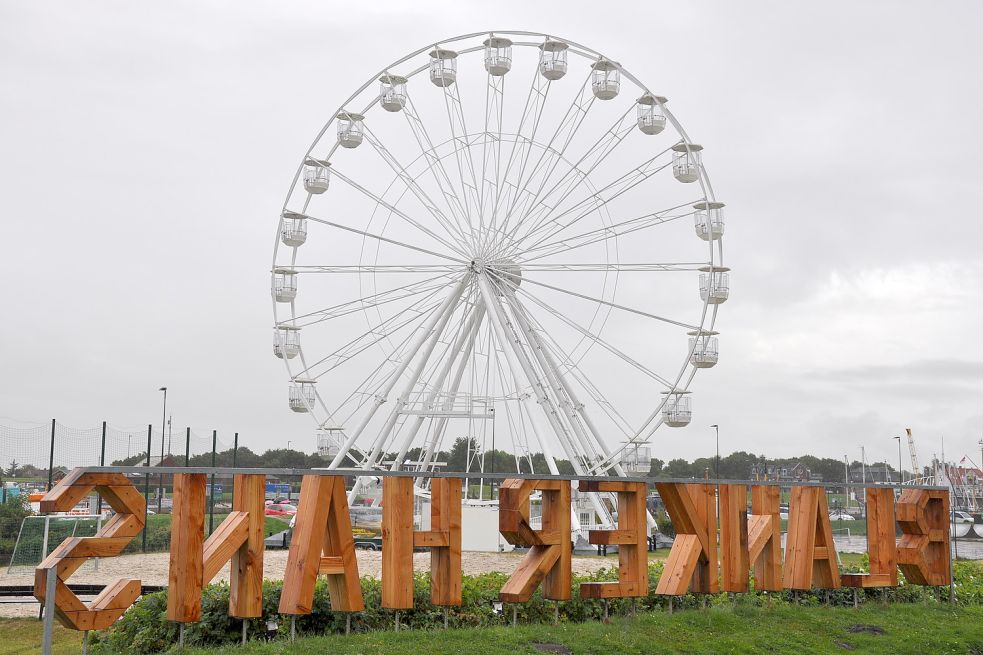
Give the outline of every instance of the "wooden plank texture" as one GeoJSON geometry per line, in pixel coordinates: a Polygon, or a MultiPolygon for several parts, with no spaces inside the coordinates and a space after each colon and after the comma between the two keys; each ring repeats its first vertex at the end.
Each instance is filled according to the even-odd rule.
{"type": "Polygon", "coordinates": [[[747,501],[747,489],[746,485],[730,484],[720,485],[720,547],[722,589],[727,592],[747,592],[749,588],[749,547],[747,501]]]}
{"type": "Polygon", "coordinates": [[[587,598],[643,597],[648,595],[648,575],[646,502],[647,484],[641,483],[619,482],[615,484],[604,482],[597,483],[580,481],[579,491],[605,491],[617,493],[618,503],[618,528],[614,530],[590,530],[589,541],[594,544],[619,544],[619,583],[581,583],[580,596],[587,598]]]}
{"type": "Polygon", "coordinates": [[[264,561],[265,487],[266,475],[247,475],[239,474],[234,477],[233,502],[233,511],[246,513],[248,517],[245,540],[232,556],[230,583],[230,597],[229,612],[231,616],[241,618],[255,618],[262,617],[264,561]]]}

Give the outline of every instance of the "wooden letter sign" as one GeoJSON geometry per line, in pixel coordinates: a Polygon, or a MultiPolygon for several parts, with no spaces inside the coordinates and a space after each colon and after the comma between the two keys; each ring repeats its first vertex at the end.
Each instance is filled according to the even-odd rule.
{"type": "Polygon", "coordinates": [[[717,549],[714,486],[708,484],[657,483],[656,486],[677,533],[656,590],[657,595],[685,595],[690,589],[695,593],[716,593],[719,588],[717,576],[717,549]]]}
{"type": "Polygon", "coordinates": [[[293,615],[310,614],[315,582],[319,573],[327,576],[331,607],[333,611],[354,612],[365,610],[360,583],[344,480],[342,476],[304,475],[302,483],[300,500],[288,556],[279,608],[281,614],[293,615]]]}
{"type": "Polygon", "coordinates": [[[724,484],[719,486],[720,524],[720,547],[723,590],[727,592],[747,592],[749,588],[749,533],[747,506],[747,486],[737,484],[724,484]]]}
{"type": "Polygon", "coordinates": [[[143,529],[146,506],[144,498],[124,475],[117,473],[101,473],[83,472],[76,469],[62,480],[41,499],[40,508],[42,512],[62,512],[70,510],[94,489],[98,491],[116,513],[93,537],[76,537],[65,539],[36,569],[34,595],[43,605],[45,600],[47,572],[53,569],[57,571],[55,606],[56,616],[60,623],[70,629],[86,631],[107,628],[119,618],[141,593],[141,582],[136,579],[122,579],[105,587],[90,606],[86,606],[66,585],[66,581],[89,557],[112,557],[120,554],[133,538],[143,529]]]}
{"type": "Polygon", "coordinates": [[[755,587],[757,591],[782,591],[782,566],[780,500],[781,489],[777,486],[763,485],[751,485],[752,513],[748,518],[748,546],[749,560],[754,569],[755,587]]]}
{"type": "Polygon", "coordinates": [[[879,587],[894,586],[898,585],[897,550],[895,539],[895,507],[894,488],[866,488],[867,534],[867,546],[869,558],[869,574],[841,574],[842,585],[849,587],[879,587]]]}
{"type": "Polygon", "coordinates": [[[504,481],[500,489],[499,504],[499,530],[510,544],[530,547],[525,557],[501,590],[500,599],[506,602],[527,602],[539,584],[543,582],[543,597],[554,600],[569,600],[571,596],[571,487],[569,481],[551,480],[522,480],[510,479],[504,481]],[[542,530],[533,530],[530,524],[529,496],[535,490],[542,491],[542,530]]]}
{"type": "Polygon", "coordinates": [[[941,586],[950,584],[949,558],[950,554],[950,509],[948,492],[944,490],[905,489],[900,496],[897,506],[897,519],[903,533],[898,543],[897,561],[908,582],[913,584],[941,586]]]}
{"type": "Polygon", "coordinates": [[[794,486],[791,490],[783,585],[787,589],[808,590],[814,586],[823,589],[836,589],[840,587],[840,579],[830,523],[825,489],[817,486],[794,486]]]}
{"type": "Polygon", "coordinates": [[[262,594],[265,508],[265,475],[234,475],[233,510],[207,540],[203,542],[206,487],[206,474],[174,474],[170,561],[168,580],[167,619],[178,623],[200,621],[202,588],[212,580],[231,558],[229,616],[242,618],[253,618],[262,616],[262,594]]]}
{"type": "Polygon", "coordinates": [[[461,502],[462,480],[458,478],[433,478],[431,486],[431,531],[414,531],[413,521],[414,505],[414,479],[409,477],[388,477],[383,480],[382,557],[382,607],[392,609],[408,609],[413,607],[413,547],[428,547],[431,551],[431,600],[434,605],[451,606],[460,605],[462,596],[461,579],[461,502]]]}
{"type": "Polygon", "coordinates": [[[583,492],[617,492],[618,504],[618,528],[614,530],[590,530],[589,543],[619,546],[619,582],[581,583],[580,594],[583,598],[645,597],[648,593],[648,575],[646,501],[647,485],[642,482],[596,481],[579,481],[579,490],[583,492]]]}

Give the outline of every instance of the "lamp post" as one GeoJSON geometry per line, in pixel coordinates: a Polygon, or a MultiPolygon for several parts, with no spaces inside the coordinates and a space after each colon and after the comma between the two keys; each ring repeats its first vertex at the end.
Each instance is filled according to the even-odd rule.
{"type": "MultiPolygon", "coordinates": [[[[158,389],[163,393],[162,431],[161,434],[161,459],[158,466],[162,466],[164,459],[164,453],[165,443],[164,436],[166,429],[166,423],[167,415],[166,411],[167,391],[167,387],[165,386],[158,389]]],[[[162,507],[163,485],[163,480],[162,475],[159,475],[157,511],[160,515],[162,507]]]]}
{"type": "Polygon", "coordinates": [[[896,436],[892,438],[894,438],[898,443],[899,469],[899,489],[903,481],[902,457],[901,442],[901,436],[896,436]]]}
{"type": "Polygon", "coordinates": [[[719,463],[720,459],[719,450],[719,425],[713,423],[710,427],[715,429],[715,441],[716,445],[715,452],[715,476],[719,481],[719,463]]]}

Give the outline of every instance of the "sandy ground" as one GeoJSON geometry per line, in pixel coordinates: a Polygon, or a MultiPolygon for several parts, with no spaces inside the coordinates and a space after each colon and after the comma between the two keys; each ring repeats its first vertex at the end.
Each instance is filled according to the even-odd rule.
{"type": "MultiPolygon", "coordinates": [[[[94,563],[87,564],[71,577],[71,582],[105,584],[121,577],[138,577],[146,585],[167,585],[169,553],[142,554],[100,559],[97,572],[94,563]]],[[[500,553],[464,552],[462,556],[462,568],[465,575],[489,572],[500,572],[509,573],[517,567],[522,554],[500,553]]],[[[264,558],[264,577],[271,579],[282,579],[287,559],[287,550],[268,550],[264,558]]],[[[617,565],[617,556],[605,559],[597,557],[573,557],[572,566],[574,574],[582,574],[617,565]]],[[[381,574],[381,552],[358,550],[359,575],[379,578],[381,574]]],[[[25,567],[16,569],[9,575],[5,569],[0,569],[0,585],[34,585],[34,569],[25,567]]],[[[38,603],[20,604],[0,603],[0,617],[37,616],[38,603]]],[[[417,572],[430,571],[430,554],[425,552],[414,554],[414,567],[417,572]]],[[[228,581],[230,572],[228,564],[214,580],[228,581]]]]}

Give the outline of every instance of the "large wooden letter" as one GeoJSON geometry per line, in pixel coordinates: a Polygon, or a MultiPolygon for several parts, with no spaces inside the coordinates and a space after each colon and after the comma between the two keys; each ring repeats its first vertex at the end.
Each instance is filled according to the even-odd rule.
{"type": "Polygon", "coordinates": [[[791,490],[783,585],[787,589],[809,590],[814,586],[824,589],[835,589],[840,587],[840,580],[824,488],[816,486],[794,486],[791,490]]]}
{"type": "Polygon", "coordinates": [[[656,487],[676,530],[676,536],[655,593],[662,595],[685,595],[690,589],[695,593],[715,593],[719,590],[717,567],[716,513],[713,484],[656,483],[656,487]]]}
{"type": "Polygon", "coordinates": [[[199,621],[201,613],[201,591],[232,558],[229,615],[242,618],[254,618],[262,615],[263,541],[265,482],[264,475],[234,475],[233,510],[207,540],[203,542],[206,474],[180,474],[174,475],[167,613],[167,620],[184,623],[199,621]]]}
{"type": "Polygon", "coordinates": [[[894,489],[887,487],[866,489],[867,533],[867,546],[870,565],[868,574],[841,574],[842,586],[851,587],[877,587],[898,586],[897,549],[895,539],[895,506],[894,489]]]}
{"type": "Polygon", "coordinates": [[[903,533],[898,543],[898,563],[908,582],[913,584],[939,586],[950,584],[950,509],[948,492],[944,490],[905,489],[900,496],[897,506],[897,519],[903,533]]]}
{"type": "Polygon", "coordinates": [[[749,560],[754,568],[755,586],[756,591],[782,591],[781,519],[780,514],[780,499],[781,491],[778,486],[762,485],[751,485],[752,515],[748,517],[748,546],[749,560]]]}
{"type": "Polygon", "coordinates": [[[737,484],[725,484],[719,486],[720,500],[720,537],[722,588],[726,592],[747,592],[749,588],[749,547],[747,501],[747,486],[737,484]]]}
{"type": "Polygon", "coordinates": [[[569,600],[571,596],[572,573],[571,568],[571,482],[555,480],[522,480],[510,479],[504,481],[500,489],[499,506],[499,529],[507,541],[513,545],[529,547],[529,551],[499,593],[501,600],[508,602],[527,602],[538,585],[543,582],[543,597],[554,600],[569,600]],[[533,530],[530,524],[529,498],[533,490],[542,491],[542,530],[533,530]]]}
{"type": "Polygon", "coordinates": [[[460,605],[462,596],[461,541],[461,479],[433,478],[431,486],[431,531],[413,531],[413,479],[408,477],[388,477],[383,480],[382,559],[382,607],[392,609],[408,609],[413,607],[413,547],[426,547],[431,549],[431,600],[434,605],[455,606],[460,605]]]}
{"type": "Polygon", "coordinates": [[[595,481],[579,481],[579,490],[583,492],[616,492],[618,499],[618,530],[590,530],[589,542],[593,544],[610,545],[615,544],[619,545],[619,582],[603,582],[581,583],[580,594],[583,598],[645,597],[648,593],[648,573],[646,503],[647,485],[641,482],[595,481]]]}
{"type": "Polygon", "coordinates": [[[303,479],[297,516],[289,550],[279,608],[280,613],[289,615],[310,614],[315,582],[319,573],[327,576],[332,611],[355,612],[364,610],[364,601],[361,589],[343,476],[305,475],[303,479]]]}
{"type": "Polygon", "coordinates": [[[57,571],[55,607],[56,616],[61,624],[70,629],[86,631],[107,628],[119,618],[141,593],[141,584],[139,579],[122,579],[105,587],[90,606],[86,606],[66,585],[67,579],[90,557],[110,557],[119,555],[144,526],[145,500],[126,477],[119,473],[83,472],[77,468],[42,497],[40,508],[42,512],[69,511],[95,488],[116,513],[94,537],[74,537],[66,539],[36,568],[34,595],[43,605],[45,598],[47,573],[53,569],[57,571]]]}

